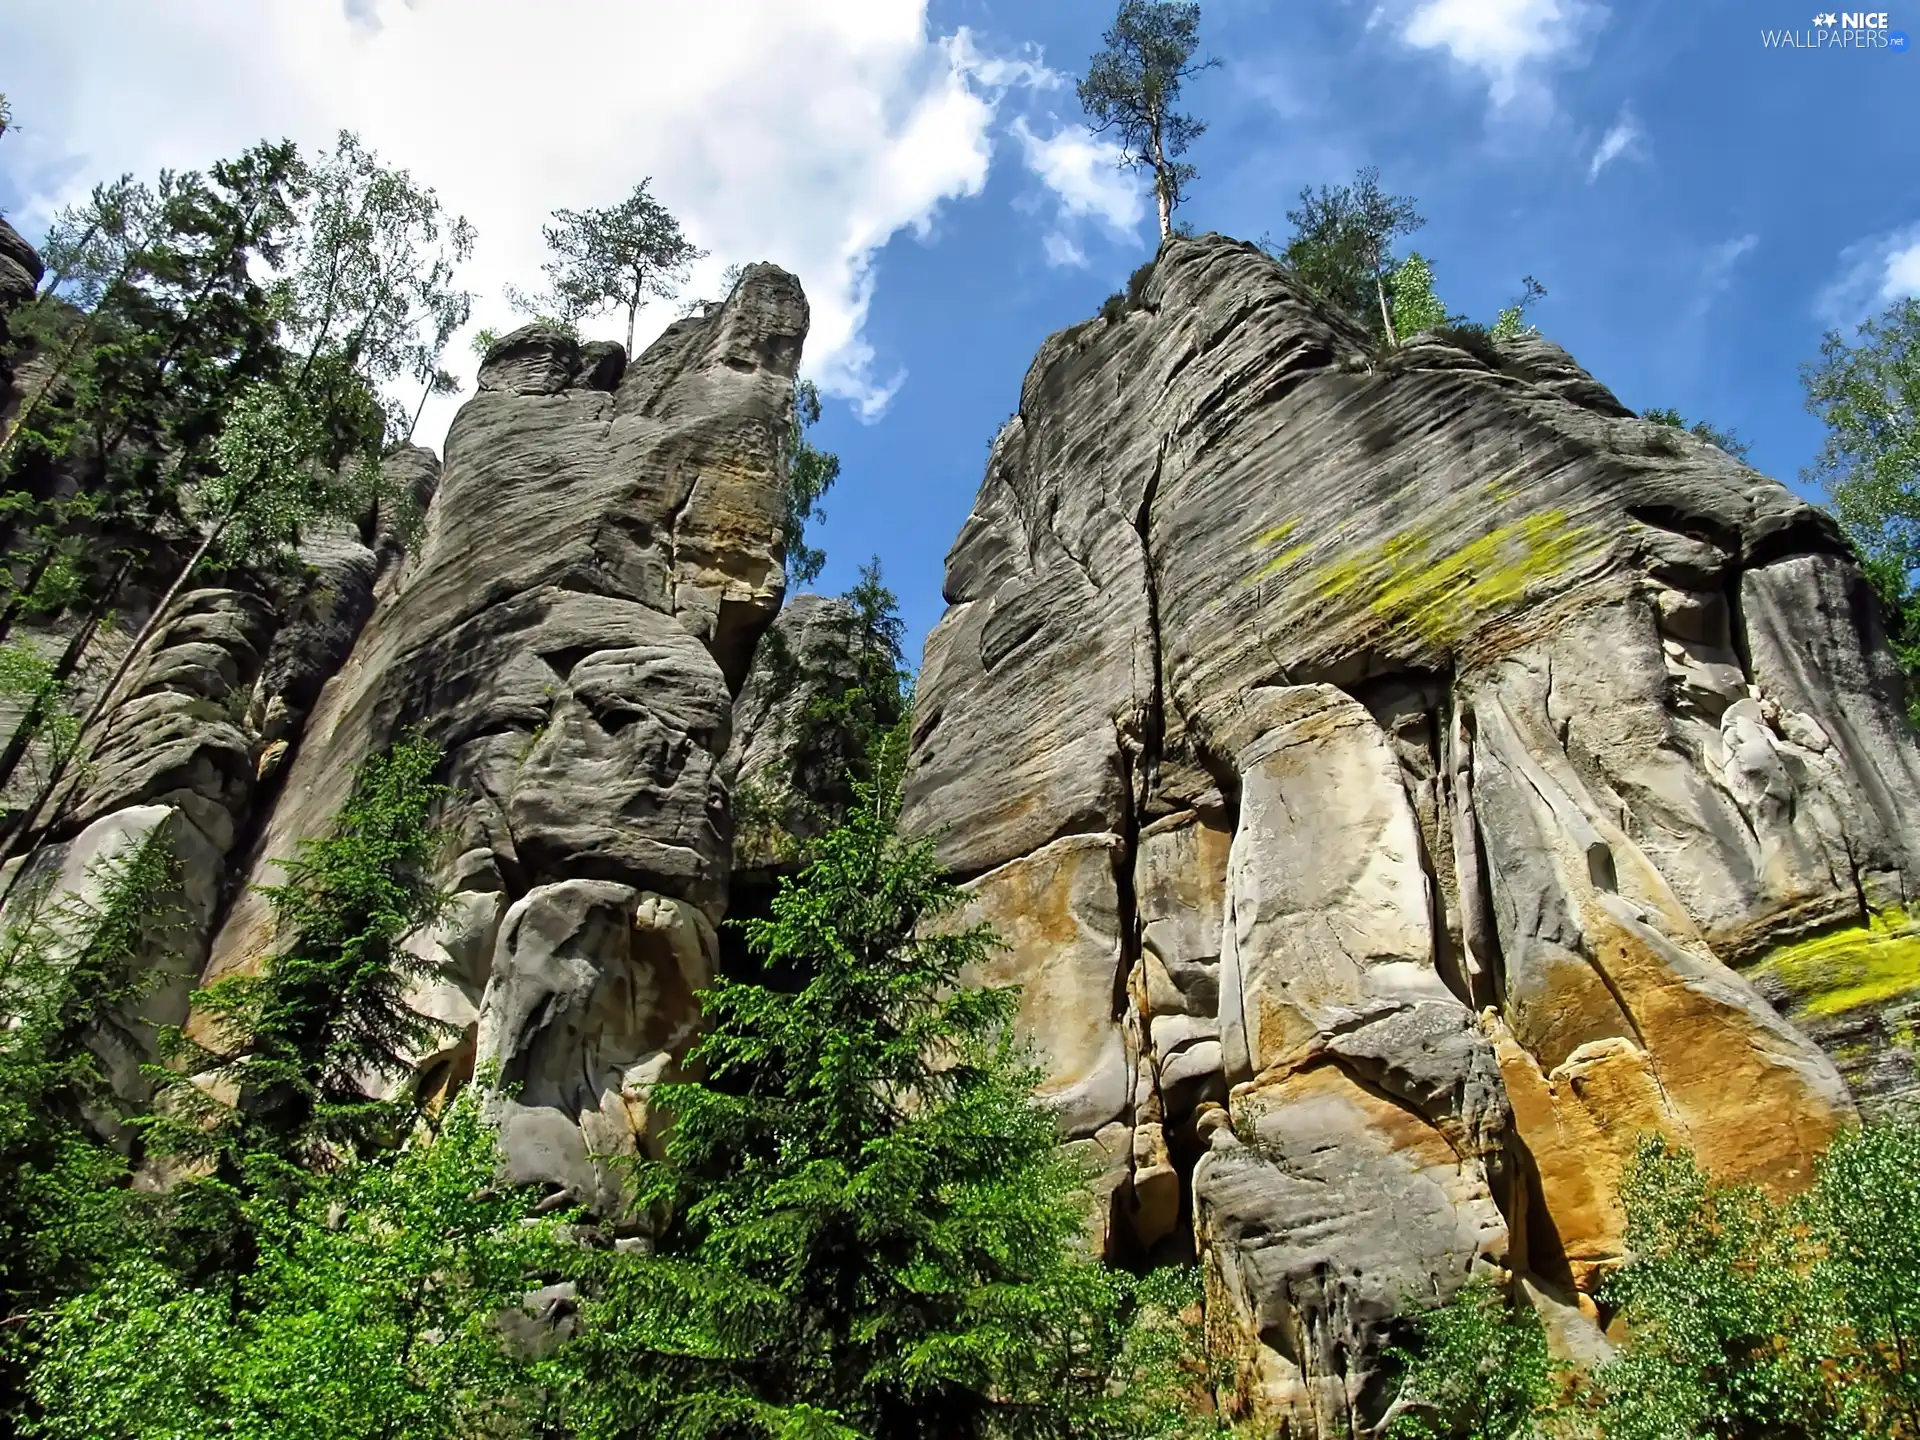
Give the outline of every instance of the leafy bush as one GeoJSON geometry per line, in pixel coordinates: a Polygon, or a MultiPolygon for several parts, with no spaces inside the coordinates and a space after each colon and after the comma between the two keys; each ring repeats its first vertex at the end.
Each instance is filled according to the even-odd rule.
{"type": "Polygon", "coordinates": [[[1501,1287],[1484,1277],[1469,1281],[1448,1304],[1415,1317],[1412,1344],[1394,1352],[1404,1367],[1400,1390],[1381,1428],[1391,1440],[1518,1440],[1538,1434],[1538,1422],[1555,1404],[1564,1367],[1550,1358],[1543,1325],[1529,1304],[1514,1302],[1501,1287]]]}
{"type": "Polygon", "coordinates": [[[1126,289],[1126,297],[1128,304],[1136,308],[1144,308],[1146,287],[1155,272],[1157,257],[1139,266],[1130,274],[1126,289]]]}

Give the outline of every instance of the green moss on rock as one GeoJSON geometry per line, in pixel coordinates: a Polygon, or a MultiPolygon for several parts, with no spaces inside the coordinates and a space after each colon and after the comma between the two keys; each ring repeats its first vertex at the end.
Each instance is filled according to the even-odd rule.
{"type": "Polygon", "coordinates": [[[1869,924],[1848,927],[1773,950],[1753,969],[1754,976],[1776,978],[1792,996],[1795,1009],[1811,1016],[1832,1017],[1910,996],[1920,997],[1920,926],[1897,906],[1873,916],[1869,924]]]}
{"type": "Polygon", "coordinates": [[[1409,527],[1352,556],[1321,567],[1312,579],[1318,595],[1329,603],[1362,603],[1388,628],[1417,637],[1436,649],[1451,649],[1485,617],[1521,601],[1530,588],[1561,576],[1590,549],[1589,531],[1571,524],[1565,510],[1542,510],[1496,528],[1452,552],[1440,551],[1438,537],[1425,526],[1409,527]]]}

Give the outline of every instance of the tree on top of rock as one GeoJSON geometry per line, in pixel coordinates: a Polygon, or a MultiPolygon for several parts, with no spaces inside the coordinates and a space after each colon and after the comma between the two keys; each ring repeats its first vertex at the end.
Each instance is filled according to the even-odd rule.
{"type": "Polygon", "coordinates": [[[1219,62],[1193,60],[1200,15],[1199,3],[1174,3],[1170,0],[1123,0],[1111,28],[1103,35],[1104,48],[1094,56],[1076,89],[1081,105],[1094,120],[1094,133],[1116,132],[1122,145],[1122,166],[1152,168],[1162,241],[1172,233],[1172,212],[1184,197],[1184,188],[1197,174],[1195,167],[1177,158],[1207,129],[1204,122],[1173,109],[1185,80],[1219,62]]]}
{"type": "Polygon", "coordinates": [[[569,321],[611,309],[624,309],[627,317],[626,349],[632,355],[637,312],[651,300],[675,297],[690,265],[706,254],[686,238],[677,219],[649,191],[651,176],[642,180],[627,199],[609,208],[580,211],[561,209],[552,212],[554,223],[542,229],[553,258],[542,266],[552,288],[541,304],[569,321]]]}
{"type": "Polygon", "coordinates": [[[1378,167],[1361,168],[1352,184],[1302,188],[1299,208],[1286,212],[1296,231],[1278,257],[1307,282],[1380,334],[1389,346],[1398,344],[1399,336],[1392,307],[1393,242],[1425,225],[1411,197],[1387,194],[1380,186],[1378,167]]]}

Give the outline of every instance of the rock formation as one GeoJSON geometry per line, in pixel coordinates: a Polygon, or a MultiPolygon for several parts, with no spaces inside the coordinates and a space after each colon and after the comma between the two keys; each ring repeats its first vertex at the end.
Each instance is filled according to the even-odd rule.
{"type": "MultiPolygon", "coordinates": [[[[1791,1191],[1855,1108],[1916,1092],[1920,765],[1868,587],[1830,519],[1702,440],[1641,421],[1546,340],[1423,336],[1384,357],[1254,248],[1213,237],[1170,241],[1135,301],[1045,342],[946,567],[947,602],[920,674],[905,824],[930,836],[1008,945],[983,978],[1016,983],[1066,1141],[1098,1175],[1102,1244],[1129,1264],[1199,1256],[1215,1353],[1233,1362],[1230,1407],[1275,1434],[1355,1434],[1385,1407],[1383,1353],[1408,1307],[1445,1297],[1478,1268],[1517,1273],[1569,1351],[1597,1351],[1595,1285],[1622,1252],[1614,1185],[1642,1132],[1672,1134],[1721,1175],[1791,1191]]],[[[640,357],[531,325],[494,344],[439,460],[409,448],[387,462],[403,510],[309,536],[295,584],[226,577],[182,595],[128,668],[23,877],[85,892],[97,861],[160,833],[179,859],[185,942],[164,979],[99,1047],[123,1096],[137,1100],[156,1028],[188,1016],[192,984],[259,963],[276,941],[259,893],[300,838],[325,834],[362,759],[417,728],[445,747],[452,904],[416,945],[442,968],[413,998],[454,1036],[420,1063],[430,1091],[494,1067],[512,1087],[496,1113],[511,1174],[623,1219],[618,1156],[658,1140],[648,1096],[686,1053],[736,876],[761,899],[783,856],[735,833],[730,792],[775,774],[800,695],[756,646],[782,602],[780,449],[808,310],[793,276],[755,266],[724,305],[677,323],[640,357]]],[[[39,260],[0,225],[0,315],[30,293],[39,260]]],[[[831,602],[803,603],[780,622],[786,653],[848,622],[831,602]]],[[[109,638],[82,685],[118,668],[109,638]]],[[[0,373],[0,417],[20,398],[0,373]]]]}
{"type": "MultiPolygon", "coordinates": [[[[729,745],[732,706],[758,640],[783,598],[780,446],[807,321],[807,303],[792,275],[756,265],[724,305],[677,323],[630,365],[622,349],[530,325],[494,344],[448,438],[444,467],[427,451],[405,447],[386,461],[397,510],[308,536],[296,584],[208,586],[183,594],[130,667],[56,806],[33,872],[84,887],[89,864],[165,826],[185,877],[185,963],[114,1047],[115,1076],[134,1086],[156,1026],[185,1019],[192,984],[257,964],[276,942],[261,886],[300,839],[326,833],[363,759],[414,728],[442,744],[454,797],[443,819],[458,838],[442,878],[454,896],[441,924],[412,942],[442,961],[444,978],[415,995],[419,1007],[454,1023],[456,1040],[421,1061],[430,1087],[462,1083],[479,1065],[496,1066],[516,1092],[498,1116],[512,1177],[570,1192],[611,1216],[619,1210],[617,1172],[599,1159],[648,1140],[647,1088],[676,1065],[698,1020],[693,994],[712,977],[728,890],[732,824],[719,764],[729,745]]],[[[6,233],[0,263],[31,273],[12,253],[6,233]]]]}
{"type": "Polygon", "coordinates": [[[1234,1405],[1284,1434],[1348,1433],[1384,1408],[1382,1351],[1404,1307],[1447,1295],[1479,1266],[1525,1273],[1541,1295],[1589,1294],[1622,1245],[1612,1186],[1641,1132],[1671,1133],[1721,1175],[1791,1190],[1854,1106],[1916,1088],[1907,1026],[1920,979],[1905,909],[1920,878],[1920,766],[1868,586],[1830,518],[1705,442],[1639,420],[1549,341],[1419,338],[1384,358],[1256,248],[1209,236],[1165,245],[1138,303],[1052,336],[1037,355],[946,568],[947,612],[928,640],[919,684],[905,823],[930,836],[1011,944],[996,977],[1017,982],[1064,1127],[1105,1171],[1109,1253],[1149,1258],[1197,1246],[1207,1277],[1210,1331],[1237,1368],[1234,1405]]]}

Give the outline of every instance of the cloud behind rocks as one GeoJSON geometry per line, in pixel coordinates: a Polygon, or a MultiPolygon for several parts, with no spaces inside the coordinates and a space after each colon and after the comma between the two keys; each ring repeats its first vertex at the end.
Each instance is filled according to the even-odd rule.
{"type": "MultiPolygon", "coordinates": [[[[944,206],[981,193],[991,160],[998,107],[1012,89],[1051,89],[1060,79],[1033,55],[988,55],[964,28],[944,37],[930,31],[924,0],[721,0],[645,7],[613,0],[353,0],[351,7],[314,0],[77,0],[30,8],[7,2],[13,100],[25,127],[9,140],[8,170],[19,222],[32,231],[98,178],[204,165],[269,134],[323,147],[340,128],[354,129],[389,162],[405,166],[478,226],[479,247],[464,282],[476,292],[475,325],[516,324],[502,287],[538,285],[542,221],[551,209],[613,203],[645,175],[711,257],[695,272],[689,294],[713,292],[726,264],[770,259],[799,273],[814,307],[806,368],[864,419],[878,418],[904,378],[863,336],[879,250],[901,231],[930,236],[944,206]]],[[[437,438],[459,401],[431,404],[421,434],[437,438]]],[[[658,304],[642,315],[642,341],[669,322],[674,307],[658,304]]],[[[450,359],[471,374],[471,357],[459,341],[450,359]]],[[[590,329],[616,336],[611,319],[590,329]]]]}

